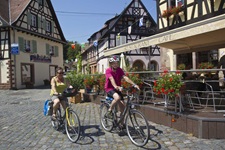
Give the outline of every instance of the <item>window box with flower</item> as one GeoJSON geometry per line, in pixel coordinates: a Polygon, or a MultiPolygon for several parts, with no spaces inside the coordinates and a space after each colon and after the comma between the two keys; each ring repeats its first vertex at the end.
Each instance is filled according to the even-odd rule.
{"type": "Polygon", "coordinates": [[[172,7],[171,7],[165,10],[164,9],[161,16],[164,18],[170,18],[172,16],[176,16],[174,15],[180,14],[180,13],[182,10],[182,6],[180,5],[172,7]]]}
{"type": "MultiPolygon", "coordinates": [[[[210,62],[203,62],[197,65],[199,66],[196,68],[201,69],[213,69],[214,67],[214,65],[210,62]]],[[[208,79],[212,78],[212,71],[207,71],[209,72],[202,72],[208,79]]]]}

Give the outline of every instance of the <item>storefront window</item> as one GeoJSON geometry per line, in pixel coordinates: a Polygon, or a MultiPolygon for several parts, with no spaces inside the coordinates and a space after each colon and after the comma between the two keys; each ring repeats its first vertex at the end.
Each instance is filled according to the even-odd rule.
{"type": "Polygon", "coordinates": [[[187,69],[191,69],[192,67],[192,53],[188,53],[184,54],[177,54],[177,66],[180,64],[185,64],[186,68],[187,69]]]}

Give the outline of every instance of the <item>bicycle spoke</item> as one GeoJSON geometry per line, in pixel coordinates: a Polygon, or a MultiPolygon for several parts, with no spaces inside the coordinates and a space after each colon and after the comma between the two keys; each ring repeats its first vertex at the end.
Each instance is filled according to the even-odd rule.
{"type": "Polygon", "coordinates": [[[148,142],[149,136],[149,129],[148,124],[146,120],[142,114],[138,111],[134,110],[132,110],[130,115],[127,117],[126,122],[127,132],[129,137],[134,144],[138,146],[143,146],[148,142]]]}
{"type": "Polygon", "coordinates": [[[110,107],[106,104],[102,104],[100,112],[100,118],[101,124],[104,129],[104,130],[109,131],[111,131],[113,128],[113,119],[111,119],[107,118],[106,114],[108,110],[108,107],[110,107]]]}
{"type": "Polygon", "coordinates": [[[79,139],[80,133],[80,123],[79,119],[77,115],[74,111],[70,110],[66,110],[69,111],[67,115],[69,115],[66,118],[65,123],[65,127],[67,135],[70,141],[75,142],[79,139]]]}

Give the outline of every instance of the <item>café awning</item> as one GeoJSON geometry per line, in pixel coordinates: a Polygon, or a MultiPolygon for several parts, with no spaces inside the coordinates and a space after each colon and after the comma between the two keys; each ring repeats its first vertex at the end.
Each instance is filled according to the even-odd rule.
{"type": "Polygon", "coordinates": [[[158,46],[167,48],[173,50],[175,54],[180,53],[184,53],[197,51],[210,50],[225,47],[225,14],[222,15],[214,17],[201,21],[175,29],[171,30],[161,33],[148,37],[132,42],[121,45],[107,50],[105,50],[104,55],[107,56],[124,52],[141,48],[148,47],[152,45],[158,45],[158,46]]]}

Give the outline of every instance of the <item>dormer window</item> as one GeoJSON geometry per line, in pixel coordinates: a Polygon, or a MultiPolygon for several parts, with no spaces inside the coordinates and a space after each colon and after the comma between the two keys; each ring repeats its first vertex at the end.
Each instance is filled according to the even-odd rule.
{"type": "Polygon", "coordinates": [[[37,16],[33,14],[31,14],[31,26],[36,27],[37,27],[37,16]]]}
{"type": "Polygon", "coordinates": [[[46,21],[46,30],[47,32],[51,32],[51,22],[47,20],[46,21]]]}

